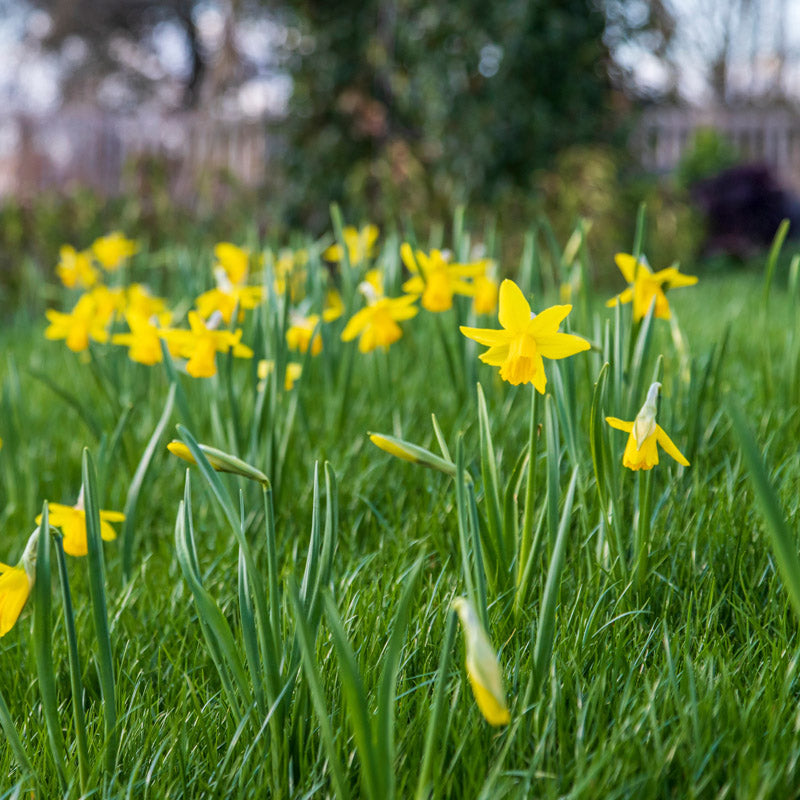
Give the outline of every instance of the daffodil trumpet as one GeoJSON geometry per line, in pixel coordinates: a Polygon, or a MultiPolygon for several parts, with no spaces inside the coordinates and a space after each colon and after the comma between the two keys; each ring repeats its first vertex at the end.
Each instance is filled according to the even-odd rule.
{"type": "Polygon", "coordinates": [[[32,591],[36,577],[37,548],[40,529],[38,526],[30,536],[19,562],[13,566],[0,563],[0,637],[5,636],[15,625],[32,591]]]}

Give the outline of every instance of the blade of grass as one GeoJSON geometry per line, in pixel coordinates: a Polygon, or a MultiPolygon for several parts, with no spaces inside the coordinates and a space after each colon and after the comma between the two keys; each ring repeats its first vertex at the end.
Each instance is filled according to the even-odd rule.
{"type": "Polygon", "coordinates": [[[409,613],[409,609],[423,561],[421,556],[413,566],[405,579],[402,593],[393,622],[392,630],[383,657],[383,665],[379,682],[376,730],[377,756],[378,766],[382,768],[384,777],[383,796],[389,800],[395,796],[395,719],[396,685],[400,662],[400,657],[406,634],[409,613]]]}
{"type": "Polygon", "coordinates": [[[83,452],[82,471],[85,505],[88,553],[89,582],[93,621],[97,640],[97,665],[103,706],[106,754],[105,765],[106,770],[110,775],[115,772],[118,744],[117,716],[114,663],[108,620],[105,567],[100,527],[99,504],[94,466],[89,450],[85,448],[83,452]]]}
{"type": "Polygon", "coordinates": [[[34,585],[33,644],[41,702],[47,730],[50,753],[56,768],[62,788],[66,790],[69,780],[64,739],[58,712],[58,703],[55,674],[52,656],[53,648],[52,635],[50,546],[50,533],[48,505],[46,500],[43,505],[42,516],[37,545],[36,570],[36,580],[34,585]]]}
{"type": "Polygon", "coordinates": [[[74,725],[77,745],[80,784],[82,795],[88,791],[89,767],[88,741],[83,702],[83,684],[74,614],[65,556],[61,536],[54,537],[61,590],[65,629],[67,639],[74,725]]]}
{"type": "Polygon", "coordinates": [[[727,411],[739,442],[744,460],[772,545],[777,565],[796,615],[800,620],[800,559],[794,534],[788,524],[775,490],[771,484],[766,465],[743,413],[733,401],[728,401],[727,411]]]}
{"type": "Polygon", "coordinates": [[[7,742],[14,756],[22,771],[34,781],[38,786],[39,780],[37,775],[32,766],[21,740],[1,690],[0,693],[0,725],[2,728],[7,742]]]}
{"type": "Polygon", "coordinates": [[[314,640],[306,619],[295,576],[290,576],[288,586],[289,597],[293,609],[305,676],[320,728],[320,734],[326,754],[334,790],[340,800],[349,800],[350,795],[343,766],[337,751],[330,715],[327,706],[316,657],[314,640]]]}
{"type": "Polygon", "coordinates": [[[489,533],[488,540],[489,545],[487,549],[489,573],[495,579],[499,571],[504,576],[508,575],[509,561],[503,536],[498,485],[497,465],[485,397],[480,383],[477,383],[477,389],[481,455],[481,475],[483,483],[483,491],[486,508],[486,519],[489,533]]]}
{"type": "Polygon", "coordinates": [[[121,530],[122,546],[121,563],[123,579],[127,581],[131,576],[134,549],[135,525],[137,508],[142,486],[154,454],[172,413],[177,387],[177,383],[171,383],[164,408],[161,416],[146,446],[135,472],[127,493],[124,509],[125,519],[121,530]]]}
{"type": "Polygon", "coordinates": [[[774,236],[766,262],[762,300],[763,313],[766,315],[768,310],[769,298],[770,290],[779,256],[790,227],[790,223],[789,219],[783,219],[780,224],[774,236]]]}
{"type": "Polygon", "coordinates": [[[323,595],[323,603],[337,658],[339,676],[346,703],[347,712],[353,732],[361,766],[362,782],[366,796],[373,800],[383,800],[384,783],[378,770],[378,762],[366,694],[354,651],[348,640],[332,595],[327,590],[323,595]]]}
{"type": "Polygon", "coordinates": [[[538,693],[543,683],[549,668],[555,637],[555,622],[562,576],[565,561],[566,547],[570,527],[572,507],[578,476],[578,468],[574,467],[568,488],[554,549],[545,584],[533,654],[533,669],[534,693],[538,693]]]}
{"type": "Polygon", "coordinates": [[[450,678],[450,662],[453,649],[457,623],[457,615],[453,612],[449,612],[449,604],[446,613],[447,621],[445,633],[442,643],[438,667],[434,680],[434,690],[431,713],[429,717],[416,792],[416,800],[425,800],[430,796],[431,775],[434,768],[434,759],[437,752],[443,749],[445,742],[442,733],[442,719],[447,686],[450,678]]]}

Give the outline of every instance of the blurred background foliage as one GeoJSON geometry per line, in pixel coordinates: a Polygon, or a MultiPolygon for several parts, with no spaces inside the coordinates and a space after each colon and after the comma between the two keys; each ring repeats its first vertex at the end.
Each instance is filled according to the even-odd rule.
{"type": "Polygon", "coordinates": [[[135,108],[159,96],[184,109],[210,108],[258,70],[237,49],[237,29],[267,17],[286,34],[272,45],[269,68],[292,79],[285,110],[268,120],[270,151],[268,174],[257,188],[245,186],[221,171],[198,176],[191,206],[175,203],[170,194],[168,157],[139,158],[126,164],[122,195],[108,199],[84,189],[43,193],[31,199],[6,198],[0,206],[0,303],[13,301],[20,291],[22,264],[49,274],[64,242],[82,248],[99,234],[118,227],[154,249],[171,242],[212,246],[218,240],[284,245],[297,230],[318,237],[330,230],[329,203],[339,202],[350,222],[369,221],[415,232],[421,241],[465,204],[472,229],[497,228],[503,239],[502,263],[513,269],[530,228],[545,217],[562,244],[582,218],[590,221],[588,240],[595,283],[617,276],[612,254],[631,247],[636,210],[642,199],[649,205],[647,252],[655,267],[696,256],[703,233],[702,220],[689,203],[690,184],[736,161],[736,154],[712,130],[699,133],[674,176],[646,176],[627,146],[643,99],[623,62],[615,56],[621,43],[644,40],[652,53],[666,55],[677,28],[668,3],[627,0],[511,0],[497,4],[476,0],[432,4],[426,0],[230,0],[211,53],[197,21],[209,3],[198,0],[29,0],[50,19],[42,45],[57,50],[80,36],[94,56],[64,84],[81,100],[93,96],[102,75],[119,68],[119,52],[144,47],[166,23],[182,31],[189,56],[174,86],[155,70],[135,70],[124,95],[135,108]]]}

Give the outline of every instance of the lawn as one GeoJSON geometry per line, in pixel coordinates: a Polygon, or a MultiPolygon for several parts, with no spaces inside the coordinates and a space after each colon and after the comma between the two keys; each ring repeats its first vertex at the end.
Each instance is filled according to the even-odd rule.
{"type": "MultiPolygon", "coordinates": [[[[111,287],[141,280],[167,299],[178,334],[165,337],[160,364],[133,363],[125,346],[95,341],[80,353],[44,336],[47,319],[22,311],[0,329],[0,509],[0,561],[16,564],[46,500],[53,528],[37,542],[36,584],[18,622],[0,639],[0,713],[8,745],[0,751],[0,799],[33,790],[41,797],[222,798],[789,797],[800,783],[797,616],[792,606],[800,477],[800,327],[796,281],[746,272],[710,276],[667,293],[673,319],[633,318],[631,304],[605,307],[610,293],[575,284],[565,329],[588,340],[592,349],[545,362],[546,392],[502,380],[498,370],[477,360],[485,348],[459,333],[458,325],[500,329],[497,312],[475,315],[470,297],[454,297],[451,308],[432,312],[423,293],[416,316],[399,320],[402,338],[366,354],[340,336],[355,311],[403,293],[399,238],[352,250],[337,222],[341,263],[335,269],[312,242],[295,262],[250,253],[248,287],[266,287],[253,309],[239,293],[230,320],[253,357],[218,351],[212,377],[194,377],[185,319],[194,299],[214,285],[213,254],[183,248],[135,253],[121,269],[103,275],[111,287]],[[623,467],[627,436],[604,422],[606,415],[634,421],[654,380],[662,384],[656,420],[691,465],[683,468],[663,450],[652,471],[623,467]],[[56,504],[75,505],[83,483],[88,556],[62,556],[56,504]],[[467,647],[451,603],[467,596],[474,620],[491,643],[477,667],[465,668],[467,647]],[[508,722],[491,726],[471,687],[499,669],[503,685],[490,701],[508,709],[508,722]],[[96,508],[127,512],[114,540],[101,543],[96,508]],[[288,350],[286,334],[304,314],[306,353],[288,350]],[[309,315],[337,306],[327,290],[339,290],[344,312],[307,324],[309,315]],[[371,267],[381,268],[382,288],[357,288],[371,267]],[[281,377],[288,360],[302,365],[291,389],[281,377]],[[372,443],[368,432],[385,434],[399,459],[372,443]],[[183,441],[193,465],[167,451],[170,440],[183,441]],[[761,514],[777,500],[778,517],[761,514]]],[[[528,252],[521,266],[503,265],[537,312],[561,302],[550,280],[540,287],[540,262],[528,252]]],[[[55,286],[48,293],[66,311],[80,292],[55,286]]],[[[468,243],[462,231],[452,242],[456,260],[467,263],[468,243]]],[[[118,314],[112,332],[128,330],[118,314]]]]}

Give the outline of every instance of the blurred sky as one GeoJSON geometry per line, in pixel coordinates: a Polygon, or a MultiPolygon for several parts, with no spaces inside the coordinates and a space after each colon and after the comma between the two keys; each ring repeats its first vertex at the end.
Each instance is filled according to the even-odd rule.
{"type": "MultiPolygon", "coordinates": [[[[638,86],[657,95],[673,82],[680,96],[694,104],[705,104],[711,99],[706,75],[710,61],[723,45],[726,31],[730,32],[728,84],[734,96],[756,97],[770,91],[795,101],[800,100],[800,0],[665,0],[677,20],[676,34],[667,60],[657,57],[648,46],[647,37],[615,43],[613,57],[634,75],[638,86]]],[[[33,9],[23,0],[0,0],[0,103],[5,110],[46,113],[61,104],[64,77],[92,57],[82,39],[70,36],[55,53],[41,45],[51,23],[47,14],[33,9]]],[[[229,115],[259,116],[265,113],[280,114],[286,109],[292,82],[274,55],[289,37],[300,33],[279,24],[265,11],[261,17],[249,19],[235,28],[236,48],[248,63],[251,73],[225,101],[229,115]]],[[[190,53],[183,29],[166,21],[156,26],[147,41],[134,51],[121,40],[118,49],[119,61],[126,61],[159,86],[153,103],[177,104],[190,68],[190,53]]],[[[213,54],[223,34],[224,18],[218,3],[210,0],[198,5],[195,18],[204,50],[213,54]]],[[[120,74],[105,76],[97,92],[100,103],[111,110],[129,109],[135,104],[120,74]]],[[[648,0],[604,0],[634,19],[647,13],[648,0]]]]}
{"type": "MultiPolygon", "coordinates": [[[[92,57],[83,40],[75,36],[68,38],[58,51],[47,50],[41,43],[50,30],[50,18],[44,11],[32,9],[24,0],[0,0],[0,103],[3,109],[30,112],[36,114],[51,111],[61,103],[64,77],[92,57]]],[[[296,31],[277,24],[265,12],[261,17],[237,26],[235,34],[237,50],[247,61],[251,74],[238,88],[231,111],[246,116],[260,116],[266,112],[280,113],[285,109],[291,89],[291,79],[276,66],[275,51],[296,31]]],[[[131,64],[146,77],[164,83],[167,96],[171,87],[178,96],[190,72],[192,56],[182,27],[170,22],[157,24],[138,52],[125,51],[124,42],[120,37],[118,56],[120,61],[131,64]]],[[[224,27],[224,18],[217,4],[212,1],[198,5],[195,19],[202,48],[211,54],[218,50],[224,27]]],[[[101,86],[99,94],[102,104],[112,109],[131,104],[117,75],[109,74],[101,86]]]]}

